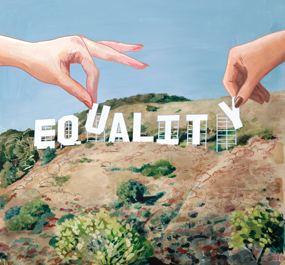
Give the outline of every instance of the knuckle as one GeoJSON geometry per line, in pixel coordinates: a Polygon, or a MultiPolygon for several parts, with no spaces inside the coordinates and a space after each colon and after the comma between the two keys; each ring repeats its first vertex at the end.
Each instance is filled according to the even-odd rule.
{"type": "Polygon", "coordinates": [[[82,48],[85,48],[85,44],[83,40],[79,35],[74,35],[76,36],[71,36],[70,39],[71,42],[78,45],[82,48]]]}
{"type": "Polygon", "coordinates": [[[232,47],[229,51],[229,55],[232,55],[235,51],[235,47],[232,47]]]}
{"type": "Polygon", "coordinates": [[[94,70],[96,76],[100,77],[98,76],[100,76],[100,72],[96,66],[94,70]]]}
{"type": "Polygon", "coordinates": [[[85,36],[80,34],[76,35],[76,36],[82,39],[86,37],[85,36]]]}
{"type": "Polygon", "coordinates": [[[229,58],[231,59],[236,57],[238,53],[238,48],[235,46],[236,47],[232,47],[229,52],[229,58]]]}

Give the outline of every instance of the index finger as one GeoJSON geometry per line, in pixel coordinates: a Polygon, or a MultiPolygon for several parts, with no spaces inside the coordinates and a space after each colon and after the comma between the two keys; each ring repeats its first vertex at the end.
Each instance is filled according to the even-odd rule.
{"type": "Polygon", "coordinates": [[[118,42],[112,41],[98,41],[96,42],[110,47],[114,49],[119,52],[135,52],[140,51],[143,47],[143,45],[139,44],[130,44],[118,42]]]}
{"type": "Polygon", "coordinates": [[[137,69],[143,69],[147,67],[149,65],[139,61],[126,55],[121,53],[110,47],[100,43],[91,40],[83,36],[79,36],[82,38],[86,45],[91,56],[99,58],[104,60],[113,61],[127,65],[133,67],[137,69]]]}

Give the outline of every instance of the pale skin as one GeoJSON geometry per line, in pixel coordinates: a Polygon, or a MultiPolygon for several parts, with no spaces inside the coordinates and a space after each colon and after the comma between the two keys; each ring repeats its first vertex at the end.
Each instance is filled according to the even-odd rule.
{"type": "Polygon", "coordinates": [[[137,69],[143,69],[149,66],[122,53],[125,52],[136,52],[142,49],[144,45],[136,44],[130,44],[111,41],[93,41],[83,36],[68,36],[46,41],[36,42],[28,42],[0,35],[0,66],[10,66],[19,68],[25,71],[35,78],[45,83],[56,85],[61,87],[86,105],[91,110],[93,103],[97,103],[97,93],[100,73],[91,57],[96,57],[104,60],[113,61],[127,65],[137,69]],[[82,86],[70,76],[70,64],[75,63],[81,64],[87,76],[86,83],[86,89],[82,86]]]}
{"type": "Polygon", "coordinates": [[[270,97],[270,93],[262,86],[260,82],[262,78],[279,65],[285,61],[285,31],[281,31],[267,35],[248,43],[232,48],[229,53],[227,65],[223,81],[224,85],[231,97],[235,97],[235,107],[239,107],[250,99],[260,104],[265,102],[269,102],[270,97]]]}

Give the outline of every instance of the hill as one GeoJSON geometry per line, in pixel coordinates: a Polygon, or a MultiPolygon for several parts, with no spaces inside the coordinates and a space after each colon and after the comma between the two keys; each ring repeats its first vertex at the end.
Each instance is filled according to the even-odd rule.
{"type": "MultiPolygon", "coordinates": [[[[80,139],[84,143],[80,146],[58,148],[53,159],[44,166],[40,160],[34,159],[34,164],[16,181],[0,191],[0,255],[12,264],[88,264],[83,261],[64,262],[56,253],[53,242],[57,230],[62,221],[89,213],[95,214],[102,208],[121,218],[127,220],[141,236],[149,241],[155,250],[151,258],[141,260],[139,264],[251,264],[253,257],[248,249],[233,250],[230,244],[232,230],[230,222],[232,213],[262,203],[271,209],[283,212],[284,132],[284,111],[285,91],[271,93],[271,102],[262,106],[250,101],[241,108],[241,116],[244,126],[238,131],[239,145],[229,151],[225,150],[219,153],[190,145],[170,146],[160,145],[156,143],[85,143],[86,135],[84,129],[85,113],[76,114],[80,120],[80,139]],[[23,206],[38,197],[48,205],[52,213],[34,227],[21,231],[10,231],[7,227],[8,209],[12,216],[17,216],[16,207],[23,206]],[[127,184],[132,180],[132,186],[127,184]]],[[[220,99],[163,103],[155,102],[123,104],[111,110],[107,125],[108,134],[114,112],[123,112],[131,136],[133,112],[142,112],[143,133],[147,135],[157,135],[157,127],[156,114],[181,114],[180,131],[180,139],[183,143],[183,133],[186,129],[186,114],[209,113],[208,129],[208,140],[215,139],[215,115],[221,112],[217,104],[223,101],[230,105],[230,97],[218,98],[220,99]]],[[[273,254],[273,250],[264,254],[264,260],[279,265],[284,255],[273,254]]],[[[19,143],[28,141],[27,133],[19,135],[17,131],[10,132],[18,138],[18,144],[10,146],[13,155],[19,143]]],[[[7,139],[10,133],[6,132],[0,139],[5,140],[3,152],[8,150],[7,139]]],[[[252,249],[255,254],[261,250],[257,246],[252,249]]],[[[26,150],[33,151],[30,145],[26,150]]],[[[214,143],[209,142],[209,149],[214,143]]]]}

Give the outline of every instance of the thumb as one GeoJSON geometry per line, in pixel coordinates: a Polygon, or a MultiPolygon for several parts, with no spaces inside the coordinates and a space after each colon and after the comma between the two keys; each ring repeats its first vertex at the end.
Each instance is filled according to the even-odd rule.
{"type": "Polygon", "coordinates": [[[234,104],[235,102],[235,108],[239,108],[242,105],[248,100],[254,89],[256,85],[250,78],[247,78],[245,82],[239,91],[235,98],[234,104]]]}

